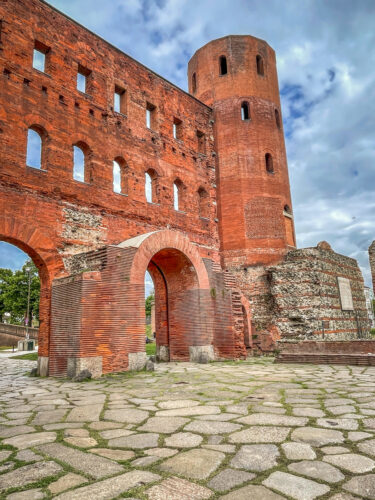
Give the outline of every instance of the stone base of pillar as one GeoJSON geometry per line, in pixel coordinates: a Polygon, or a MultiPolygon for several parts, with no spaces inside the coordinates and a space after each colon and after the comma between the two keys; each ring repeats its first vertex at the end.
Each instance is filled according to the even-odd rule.
{"type": "Polygon", "coordinates": [[[79,374],[82,370],[88,370],[92,374],[92,378],[97,378],[101,377],[102,373],[102,356],[96,357],[74,358],[68,358],[67,369],[67,374],[68,378],[73,378],[79,374]]]}
{"type": "Polygon", "coordinates": [[[128,368],[129,371],[138,371],[143,370],[147,362],[147,357],[146,352],[137,352],[135,353],[129,353],[128,358],[129,361],[128,368]]]}
{"type": "Polygon", "coordinates": [[[156,357],[158,361],[163,362],[167,362],[170,360],[169,353],[169,347],[165,345],[159,345],[161,346],[157,346],[156,357]]]}
{"type": "Polygon", "coordinates": [[[206,363],[215,360],[215,356],[214,349],[212,345],[207,345],[205,346],[190,346],[189,348],[190,360],[191,362],[202,363],[206,363]]]}
{"type": "Polygon", "coordinates": [[[39,376],[44,377],[48,376],[49,368],[49,357],[47,357],[39,356],[38,358],[37,373],[39,376]]]}

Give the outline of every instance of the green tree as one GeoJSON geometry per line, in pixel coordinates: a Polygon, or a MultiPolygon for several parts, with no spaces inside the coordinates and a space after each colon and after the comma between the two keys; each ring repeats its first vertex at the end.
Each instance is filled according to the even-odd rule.
{"type": "Polygon", "coordinates": [[[10,269],[0,268],[0,322],[4,322],[4,312],[8,312],[5,306],[4,300],[6,291],[8,287],[9,283],[13,275],[13,273],[10,269]]]}
{"type": "Polygon", "coordinates": [[[154,294],[151,294],[146,298],[145,303],[145,310],[146,316],[150,316],[151,314],[151,306],[155,299],[154,294]]]}
{"type": "Polygon", "coordinates": [[[39,319],[39,309],[40,281],[37,268],[31,260],[27,260],[21,269],[14,272],[7,270],[0,270],[0,283],[1,293],[0,306],[2,313],[7,312],[11,313],[10,322],[14,324],[24,324],[27,309],[28,295],[28,285],[30,276],[30,297],[29,320],[30,327],[32,323],[32,318],[39,319]]]}

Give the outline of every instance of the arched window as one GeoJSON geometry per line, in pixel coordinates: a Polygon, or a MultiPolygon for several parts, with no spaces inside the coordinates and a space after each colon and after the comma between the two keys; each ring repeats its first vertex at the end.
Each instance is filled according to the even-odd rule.
{"type": "Polygon", "coordinates": [[[79,145],[74,145],[73,148],[73,157],[74,155],[73,162],[74,160],[73,167],[73,179],[78,181],[81,182],[85,182],[85,153],[81,146],[79,145]]]}
{"type": "Polygon", "coordinates": [[[220,70],[220,75],[226,75],[227,73],[227,60],[225,56],[220,56],[219,60],[220,70]]]}
{"type": "Polygon", "coordinates": [[[128,180],[126,163],[123,158],[117,156],[113,162],[113,192],[121,194],[128,194],[128,180]]]}
{"type": "Polygon", "coordinates": [[[268,173],[274,173],[273,160],[272,156],[270,153],[266,153],[265,155],[265,159],[266,169],[268,173]]]}
{"type": "Polygon", "coordinates": [[[194,72],[192,76],[192,93],[196,93],[197,87],[197,82],[196,73],[194,72]]]}
{"type": "Polygon", "coordinates": [[[177,182],[174,182],[173,187],[173,193],[174,199],[173,197],[174,203],[174,210],[178,211],[179,209],[179,186],[177,182]]]}
{"type": "Polygon", "coordinates": [[[42,169],[42,137],[41,132],[34,127],[28,129],[27,140],[27,145],[26,162],[27,166],[32,167],[38,169],[42,169]]]}
{"type": "Polygon", "coordinates": [[[244,120],[249,120],[250,118],[250,110],[249,103],[245,101],[241,103],[241,119],[244,120]]]}
{"type": "Polygon", "coordinates": [[[145,191],[146,201],[149,203],[157,203],[157,174],[154,169],[149,169],[145,174],[145,191]]]}
{"type": "Polygon", "coordinates": [[[258,74],[263,76],[264,74],[264,64],[262,56],[259,55],[259,53],[256,57],[256,61],[257,71],[258,74]]]}
{"type": "Polygon", "coordinates": [[[200,217],[205,218],[209,218],[209,197],[207,191],[202,187],[200,187],[198,191],[199,214],[200,217]]]}
{"type": "Polygon", "coordinates": [[[275,119],[277,127],[280,129],[281,127],[280,115],[278,109],[275,109],[275,119]]]}
{"type": "Polygon", "coordinates": [[[153,197],[152,180],[151,176],[147,171],[145,174],[145,191],[146,199],[148,203],[152,203],[153,201],[153,197]]]}
{"type": "Polygon", "coordinates": [[[290,209],[289,205],[285,204],[287,205],[284,205],[284,214],[291,216],[292,214],[291,207],[290,209]]]}

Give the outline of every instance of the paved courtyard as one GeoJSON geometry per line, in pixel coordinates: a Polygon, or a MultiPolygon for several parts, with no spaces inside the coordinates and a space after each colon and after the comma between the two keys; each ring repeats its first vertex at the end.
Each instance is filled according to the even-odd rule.
{"type": "Polygon", "coordinates": [[[108,376],[96,381],[78,383],[46,378],[31,378],[26,375],[36,363],[8,358],[0,360],[1,379],[0,468],[0,497],[14,500],[51,498],[84,500],[122,498],[153,500],[247,499],[272,500],[287,498],[306,500],[317,498],[344,500],[360,498],[375,499],[375,368],[301,365],[273,365],[272,360],[258,359],[250,362],[201,364],[158,364],[156,371],[108,376]]]}

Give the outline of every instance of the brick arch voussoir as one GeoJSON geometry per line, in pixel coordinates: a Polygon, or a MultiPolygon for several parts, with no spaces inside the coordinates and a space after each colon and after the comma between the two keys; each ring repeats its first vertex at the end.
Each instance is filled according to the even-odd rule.
{"type": "Polygon", "coordinates": [[[29,255],[38,269],[42,281],[50,283],[58,275],[64,273],[64,265],[61,257],[58,252],[54,243],[45,233],[29,224],[25,224],[12,217],[0,216],[0,240],[7,242],[16,246],[29,255]]]}
{"type": "Polygon", "coordinates": [[[143,284],[145,272],[152,257],[160,251],[168,248],[180,251],[192,264],[197,274],[198,285],[200,289],[210,289],[208,274],[202,259],[196,246],[191,243],[188,237],[177,231],[165,230],[152,233],[146,238],[142,242],[139,246],[133,258],[130,274],[130,282],[136,284],[143,284]]]}

